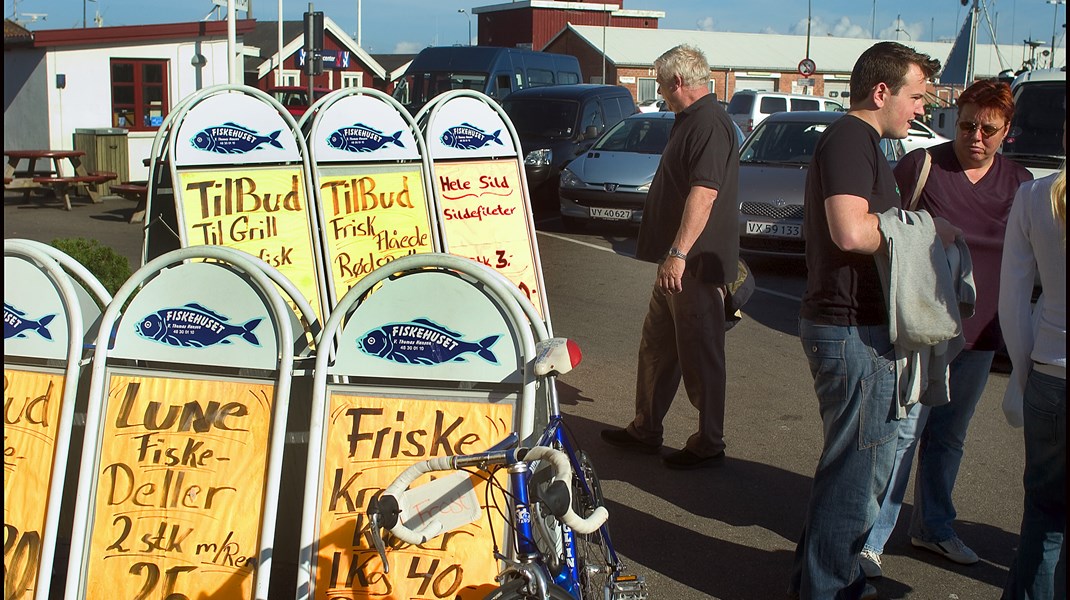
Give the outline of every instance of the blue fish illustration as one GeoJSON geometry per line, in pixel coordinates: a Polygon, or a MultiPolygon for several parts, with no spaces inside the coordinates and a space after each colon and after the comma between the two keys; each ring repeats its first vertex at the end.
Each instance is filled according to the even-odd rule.
{"type": "Polygon", "coordinates": [[[206,347],[218,344],[232,344],[229,338],[236,335],[255,347],[261,345],[253,330],[262,322],[262,318],[253,319],[242,325],[228,324],[229,319],[196,303],[190,303],[181,307],[165,308],[147,316],[136,325],[136,331],[141,337],[176,347],[206,347]]]}
{"type": "Polygon", "coordinates": [[[361,123],[356,123],[352,126],[339,128],[328,137],[327,142],[330,147],[349,152],[370,152],[378,150],[389,143],[392,143],[399,147],[404,148],[404,144],[400,141],[402,131],[398,131],[391,136],[386,135],[380,131],[361,123]]]}
{"type": "Polygon", "coordinates": [[[491,142],[495,142],[500,145],[505,145],[499,138],[501,131],[500,129],[491,134],[487,134],[486,132],[471,124],[466,122],[448,129],[443,133],[440,139],[444,145],[457,149],[468,150],[479,149],[491,142]]]}
{"type": "Polygon", "coordinates": [[[53,339],[51,333],[47,330],[47,325],[53,320],[56,315],[47,315],[35,321],[27,318],[25,313],[4,302],[4,340],[12,338],[27,338],[27,331],[33,331],[45,339],[50,341],[53,339]]]}
{"type": "Polygon", "coordinates": [[[497,335],[489,336],[477,342],[469,342],[461,339],[462,334],[450,330],[425,318],[419,318],[407,323],[392,323],[370,331],[357,341],[358,349],[367,354],[402,364],[436,365],[449,362],[467,362],[467,354],[475,354],[487,362],[496,365],[500,363],[490,349],[501,336],[497,335]]]}
{"type": "Polygon", "coordinates": [[[284,146],[277,140],[282,130],[278,130],[267,136],[262,136],[258,132],[232,122],[227,122],[221,126],[209,127],[196,134],[190,141],[193,146],[201,150],[222,154],[241,154],[259,149],[265,142],[280,149],[284,146]]]}

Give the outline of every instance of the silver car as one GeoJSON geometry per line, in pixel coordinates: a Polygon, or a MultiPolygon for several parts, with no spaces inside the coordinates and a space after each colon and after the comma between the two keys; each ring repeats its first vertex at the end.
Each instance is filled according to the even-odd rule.
{"type": "MultiPolygon", "coordinates": [[[[845,114],[838,112],[778,112],[764,119],[746,140],[740,152],[740,168],[739,191],[740,206],[739,235],[741,253],[803,255],[805,251],[803,224],[805,185],[808,167],[820,136],[830,124],[845,114]]],[[[903,156],[903,147],[899,140],[881,139],[881,147],[887,159],[893,164],[903,156]]]]}
{"type": "MultiPolygon", "coordinates": [[[[646,197],[674,122],[674,112],[639,113],[626,118],[605,132],[588,151],[576,158],[562,171],[559,189],[561,218],[567,229],[581,228],[586,222],[599,221],[637,224],[641,222],[646,197]]],[[[735,126],[735,131],[738,143],[742,143],[743,133],[735,126]]]]}

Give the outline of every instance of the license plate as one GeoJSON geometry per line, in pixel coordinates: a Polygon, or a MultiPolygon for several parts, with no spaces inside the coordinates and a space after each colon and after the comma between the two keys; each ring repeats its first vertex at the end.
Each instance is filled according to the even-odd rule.
{"type": "Polygon", "coordinates": [[[793,223],[788,223],[776,221],[771,222],[767,221],[747,221],[746,232],[749,235],[763,235],[777,237],[800,238],[802,237],[801,225],[793,223]]]}
{"type": "Polygon", "coordinates": [[[628,209],[590,207],[590,213],[592,218],[610,220],[630,220],[632,215],[632,211],[628,209]]]}

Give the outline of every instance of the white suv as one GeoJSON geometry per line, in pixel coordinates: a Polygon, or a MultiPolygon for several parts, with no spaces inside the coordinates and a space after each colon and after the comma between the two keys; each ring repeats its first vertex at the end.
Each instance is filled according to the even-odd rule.
{"type": "Polygon", "coordinates": [[[836,101],[825,97],[747,90],[741,90],[734,94],[726,110],[734,122],[740,127],[744,134],[748,134],[763,120],[771,114],[782,112],[815,111],[844,111],[843,105],[836,101]]]}

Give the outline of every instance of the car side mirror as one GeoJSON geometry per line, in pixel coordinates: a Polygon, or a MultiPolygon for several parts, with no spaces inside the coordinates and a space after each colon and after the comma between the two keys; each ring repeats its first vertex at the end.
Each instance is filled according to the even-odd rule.
{"type": "Polygon", "coordinates": [[[593,125],[587,127],[584,131],[584,139],[594,139],[598,137],[601,132],[601,128],[593,125]]]}

